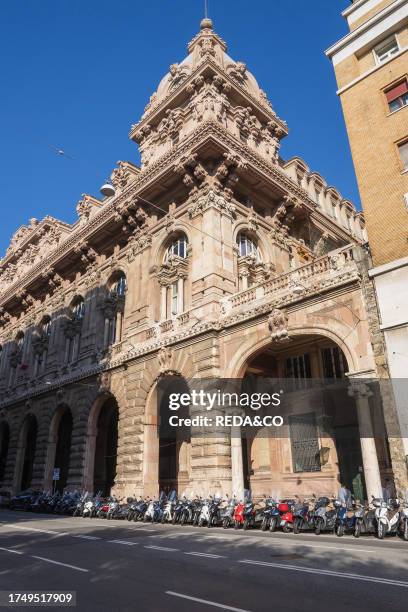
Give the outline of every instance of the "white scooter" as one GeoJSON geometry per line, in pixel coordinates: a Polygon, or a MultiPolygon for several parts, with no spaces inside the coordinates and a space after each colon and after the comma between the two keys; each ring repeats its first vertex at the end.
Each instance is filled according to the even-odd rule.
{"type": "Polygon", "coordinates": [[[175,504],[177,499],[176,491],[172,490],[164,504],[163,513],[161,519],[161,523],[171,523],[173,518],[175,504]]]}
{"type": "Polygon", "coordinates": [[[205,525],[203,524],[209,524],[210,518],[210,506],[212,498],[210,495],[210,499],[205,499],[201,508],[200,514],[198,522],[198,526],[201,527],[205,525]]]}
{"type": "Polygon", "coordinates": [[[397,533],[400,521],[400,514],[399,510],[400,504],[397,499],[389,499],[387,502],[379,498],[374,498],[372,503],[375,509],[375,520],[377,532],[377,537],[382,540],[386,534],[397,533]]]}

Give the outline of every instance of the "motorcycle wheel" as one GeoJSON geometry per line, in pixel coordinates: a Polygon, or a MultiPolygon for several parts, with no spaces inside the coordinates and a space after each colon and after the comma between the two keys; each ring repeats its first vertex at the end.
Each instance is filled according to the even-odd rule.
{"type": "Polygon", "coordinates": [[[240,524],[239,521],[235,520],[234,523],[234,529],[239,529],[240,524]]]}
{"type": "Polygon", "coordinates": [[[129,512],[126,518],[127,518],[128,521],[132,521],[133,517],[133,513],[129,512]]]}
{"type": "Polygon", "coordinates": [[[408,520],[405,520],[403,535],[404,540],[407,541],[408,541],[408,520]]]}
{"type": "Polygon", "coordinates": [[[276,530],[277,525],[276,518],[272,518],[270,522],[270,524],[269,528],[270,532],[275,532],[276,530]]]}
{"type": "Polygon", "coordinates": [[[181,518],[180,523],[181,525],[185,525],[186,524],[186,520],[187,518],[185,514],[183,514],[181,518]]]}
{"type": "Polygon", "coordinates": [[[203,527],[204,523],[204,520],[203,519],[199,519],[198,525],[199,527],[203,527]]]}
{"type": "Polygon", "coordinates": [[[288,523],[286,523],[286,524],[282,526],[282,529],[283,533],[289,533],[291,531],[290,527],[288,523]]]}
{"type": "Polygon", "coordinates": [[[261,526],[261,530],[264,531],[266,531],[268,527],[268,520],[267,518],[263,518],[261,526]]]}
{"type": "Polygon", "coordinates": [[[109,520],[111,520],[113,518],[111,514],[107,514],[107,517],[105,517],[109,520]]]}
{"type": "Polygon", "coordinates": [[[321,521],[317,521],[315,527],[315,533],[316,535],[320,535],[322,526],[321,521]]]}
{"type": "Polygon", "coordinates": [[[147,523],[148,522],[148,518],[149,517],[145,516],[143,518],[143,523],[147,523]]]}
{"type": "Polygon", "coordinates": [[[249,528],[250,524],[248,519],[245,519],[243,525],[243,529],[246,530],[249,528]]]}
{"type": "Polygon", "coordinates": [[[361,523],[359,522],[357,522],[355,526],[354,533],[354,537],[359,538],[361,534],[361,523]]]}
{"type": "Polygon", "coordinates": [[[177,518],[175,514],[172,519],[172,524],[175,525],[177,521],[177,518]]]}
{"type": "Polygon", "coordinates": [[[136,522],[139,520],[139,517],[137,513],[136,512],[133,516],[133,521],[136,522]]]}
{"type": "Polygon", "coordinates": [[[224,529],[227,529],[229,526],[229,519],[227,518],[226,517],[223,521],[222,525],[224,529]]]}
{"type": "Polygon", "coordinates": [[[385,534],[385,530],[384,525],[380,522],[379,521],[377,531],[377,535],[378,539],[383,539],[385,534]]]}
{"type": "Polygon", "coordinates": [[[161,518],[161,524],[165,524],[166,522],[166,518],[164,514],[161,518]]]}
{"type": "Polygon", "coordinates": [[[340,524],[338,524],[336,528],[336,534],[338,537],[342,537],[344,534],[345,530],[344,525],[340,524]]]}
{"type": "Polygon", "coordinates": [[[75,509],[73,513],[73,517],[75,517],[79,516],[80,512],[78,509],[75,509]]]}
{"type": "Polygon", "coordinates": [[[301,523],[299,519],[297,519],[294,521],[293,528],[293,533],[296,534],[300,533],[301,527],[301,523]]]}

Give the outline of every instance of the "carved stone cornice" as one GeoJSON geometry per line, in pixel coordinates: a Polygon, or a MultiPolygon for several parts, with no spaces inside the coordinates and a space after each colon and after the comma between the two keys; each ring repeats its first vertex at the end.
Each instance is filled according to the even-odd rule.
{"type": "MultiPolygon", "coordinates": [[[[219,140],[220,145],[231,151],[233,155],[237,155],[256,173],[279,188],[298,197],[304,206],[313,212],[313,218],[321,218],[326,227],[330,227],[334,233],[349,237],[349,235],[336,224],[325,218],[323,214],[316,211],[316,205],[303,188],[299,187],[278,165],[270,163],[226,131],[223,127],[213,121],[209,121],[202,124],[184,140],[175,151],[170,151],[140,173],[130,185],[114,199],[114,208],[111,204],[102,206],[86,224],[77,227],[66,239],[61,241],[47,256],[47,266],[57,268],[59,262],[69,255],[83,241],[114,220],[117,207],[123,207],[124,211],[136,196],[164,174],[169,172],[181,155],[188,155],[209,137],[214,137],[219,140]]],[[[32,266],[22,278],[18,279],[7,288],[0,297],[0,306],[6,304],[16,293],[21,288],[31,283],[44,271],[44,260],[32,266]]]]}

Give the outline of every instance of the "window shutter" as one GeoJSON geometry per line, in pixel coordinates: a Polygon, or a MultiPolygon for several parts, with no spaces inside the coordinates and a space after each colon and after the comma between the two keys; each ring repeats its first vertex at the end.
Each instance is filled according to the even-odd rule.
{"type": "Polygon", "coordinates": [[[404,82],[400,83],[385,93],[388,102],[390,103],[391,102],[397,98],[401,97],[403,95],[408,92],[408,81],[402,81],[404,82]]]}

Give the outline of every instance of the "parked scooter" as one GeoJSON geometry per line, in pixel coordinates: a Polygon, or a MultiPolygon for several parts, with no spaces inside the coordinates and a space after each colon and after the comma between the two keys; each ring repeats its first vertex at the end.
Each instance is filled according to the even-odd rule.
{"type": "Polygon", "coordinates": [[[341,506],[341,502],[338,500],[333,500],[333,507],[330,507],[331,501],[326,497],[322,497],[317,500],[314,513],[315,534],[318,535],[322,532],[330,532],[334,533],[338,511],[341,506]]]}
{"type": "Polygon", "coordinates": [[[270,530],[275,532],[276,527],[280,520],[280,514],[277,506],[277,502],[271,498],[265,498],[264,503],[264,507],[261,511],[261,523],[260,527],[262,531],[270,530]]]}
{"type": "Polygon", "coordinates": [[[233,524],[233,520],[234,512],[236,505],[236,501],[235,497],[229,499],[227,494],[226,505],[222,508],[220,508],[220,521],[224,529],[228,528],[233,524]]]}
{"type": "Polygon", "coordinates": [[[400,520],[400,514],[399,510],[400,504],[398,499],[389,499],[387,502],[379,498],[373,498],[373,505],[375,508],[375,517],[377,532],[377,537],[382,540],[386,534],[395,534],[398,532],[400,520]]]}
{"type": "Polygon", "coordinates": [[[302,531],[311,531],[315,529],[314,514],[314,510],[316,501],[315,497],[311,499],[296,503],[293,508],[293,533],[296,534],[300,533],[302,531]]]}
{"type": "Polygon", "coordinates": [[[406,542],[407,540],[408,542],[408,499],[407,499],[402,503],[402,507],[400,515],[399,532],[402,536],[406,542]]]}
{"type": "Polygon", "coordinates": [[[163,513],[161,519],[161,523],[168,523],[172,522],[175,507],[177,498],[176,491],[172,490],[169,495],[165,503],[164,502],[163,513]]]}
{"type": "Polygon", "coordinates": [[[280,515],[280,526],[283,532],[287,533],[293,530],[293,525],[294,519],[293,514],[294,500],[285,500],[278,504],[278,508],[280,515]]]}
{"type": "Polygon", "coordinates": [[[202,506],[201,507],[200,514],[198,522],[198,526],[201,527],[205,525],[206,523],[208,526],[210,519],[210,504],[212,500],[211,496],[210,499],[203,500],[202,506]]]}
{"type": "Polygon", "coordinates": [[[336,519],[335,532],[338,537],[342,537],[346,533],[352,533],[355,535],[357,527],[359,523],[358,519],[361,519],[364,515],[364,509],[360,504],[354,503],[352,508],[347,508],[347,506],[343,504],[338,510],[336,519]]]}

